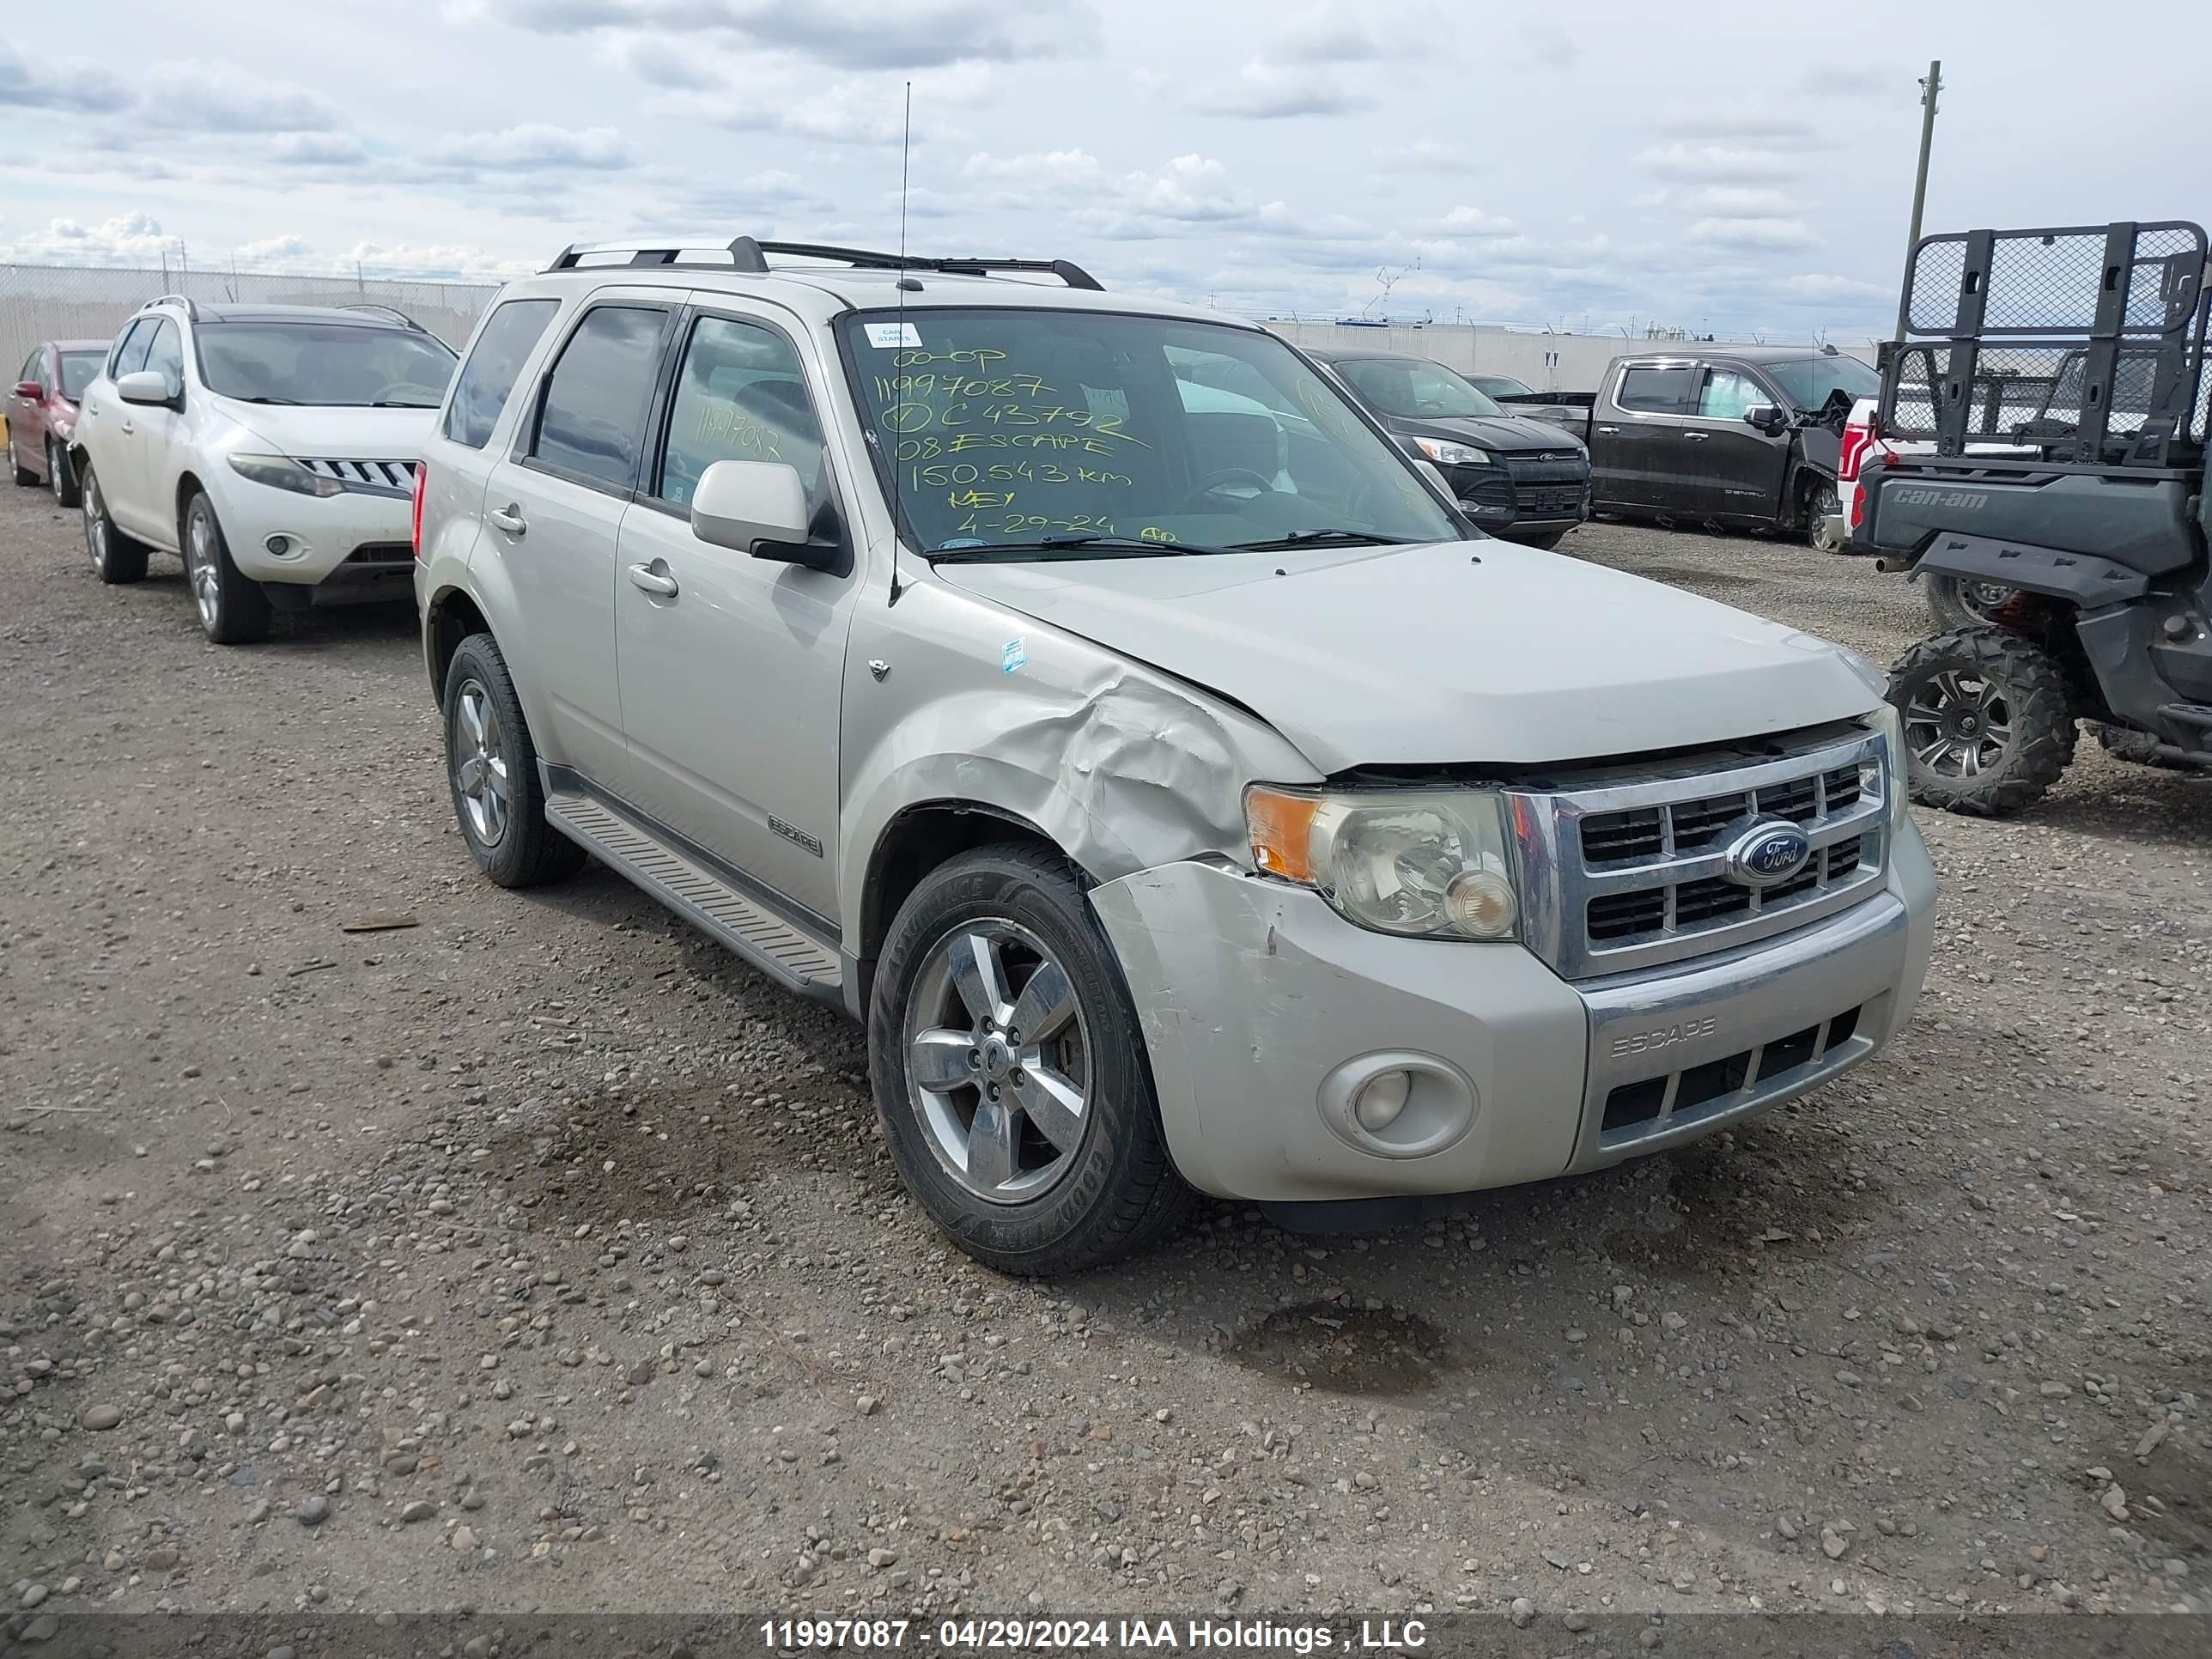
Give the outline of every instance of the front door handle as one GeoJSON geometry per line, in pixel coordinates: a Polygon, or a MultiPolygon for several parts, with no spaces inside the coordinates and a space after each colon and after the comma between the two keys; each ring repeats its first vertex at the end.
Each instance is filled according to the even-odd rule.
{"type": "Polygon", "coordinates": [[[644,564],[632,564],[626,568],[629,580],[636,587],[661,598],[672,599],[678,593],[678,584],[674,577],[644,564]]]}
{"type": "Polygon", "coordinates": [[[1595,429],[1598,434],[1607,435],[1613,435],[1617,434],[1619,428],[1613,425],[1598,426],[1595,429]]]}
{"type": "Polygon", "coordinates": [[[526,533],[527,526],[518,504],[511,503],[506,508],[492,510],[486,515],[495,527],[511,536],[520,537],[526,533]]]}
{"type": "Polygon", "coordinates": [[[135,425],[126,420],[119,428],[124,435],[132,435],[135,432],[135,425]]]}
{"type": "Polygon", "coordinates": [[[1685,441],[1696,442],[1706,441],[1710,434],[1705,432],[1693,430],[1684,433],[1685,441]]]}

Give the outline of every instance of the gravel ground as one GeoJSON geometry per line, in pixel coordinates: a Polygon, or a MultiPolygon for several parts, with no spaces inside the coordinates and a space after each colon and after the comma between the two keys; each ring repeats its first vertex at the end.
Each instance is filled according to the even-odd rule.
{"type": "MultiPolygon", "coordinates": [[[[14,743],[0,807],[0,1610],[652,1608],[906,1611],[1522,1610],[2206,1608],[2212,1508],[2206,1100],[2212,1066],[2212,782],[2084,757],[2042,809],[2012,824],[1925,821],[1946,887],[1929,993],[1909,1035],[1848,1079],[1736,1133],[1594,1178],[1481,1197],[1462,1218],[1367,1240],[1297,1238],[1226,1206],[1125,1270],[1050,1287],[1000,1280],[949,1251],[896,1189],[865,1098],[859,1032],[774,988],[602,871],[527,896],[481,884],[452,830],[410,617],[367,612],[312,617],[255,649],[204,646],[173,560],[127,589],[94,582],[71,520],[27,490],[0,501],[0,578],[15,594],[0,678],[14,743]]],[[[1887,660],[1925,625],[1903,581],[1778,543],[1593,526],[1568,549],[1803,624],[1887,660]]]]}

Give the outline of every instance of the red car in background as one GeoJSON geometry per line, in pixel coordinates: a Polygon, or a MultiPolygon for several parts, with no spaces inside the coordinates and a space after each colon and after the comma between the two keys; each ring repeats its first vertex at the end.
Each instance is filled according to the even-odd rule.
{"type": "Polygon", "coordinates": [[[79,496],[68,455],[68,443],[82,390],[99,374],[112,343],[96,340],[46,341],[33,349],[20,368],[18,380],[5,406],[9,456],[17,485],[50,484],[58,503],[66,508],[77,506],[79,496]]]}

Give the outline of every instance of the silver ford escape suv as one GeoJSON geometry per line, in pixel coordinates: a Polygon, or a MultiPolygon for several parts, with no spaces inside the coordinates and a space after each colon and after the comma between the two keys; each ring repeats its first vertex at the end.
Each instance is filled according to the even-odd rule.
{"type": "Polygon", "coordinates": [[[1833,645],[1667,587],[1480,534],[1425,471],[1304,356],[1255,325],[1142,296],[1116,297],[1067,261],[915,258],[738,238],[726,248],[576,247],[498,295],[453,383],[416,481],[416,591],[460,831],[485,874],[508,887],[558,879],[592,854],[783,985],[866,1023],[877,1110],[908,1190],[960,1247],[1000,1270],[1042,1275],[1089,1268],[1158,1237],[1196,1190],[1272,1205],[1412,1200],[1590,1170],[1692,1139],[1803,1095],[1868,1058],[1905,1024],[1928,963],[1935,881],[1898,780],[1900,737],[1875,672],[1833,645]]]}

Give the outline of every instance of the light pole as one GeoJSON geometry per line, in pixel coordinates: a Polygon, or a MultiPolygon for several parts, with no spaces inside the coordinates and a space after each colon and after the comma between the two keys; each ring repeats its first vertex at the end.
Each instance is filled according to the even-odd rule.
{"type": "Polygon", "coordinates": [[[1905,337],[1908,326],[1913,251],[1920,239],[1938,95],[1942,88],[1940,60],[1931,61],[1928,76],[1920,82],[1923,115],[1908,238],[1906,266],[1900,289],[1900,302],[1897,333],[1899,341],[1905,337]]]}

